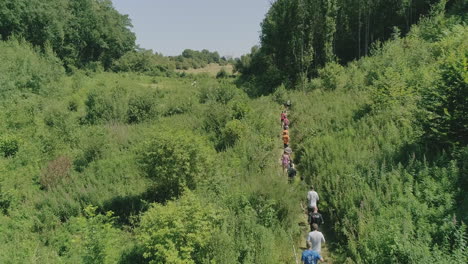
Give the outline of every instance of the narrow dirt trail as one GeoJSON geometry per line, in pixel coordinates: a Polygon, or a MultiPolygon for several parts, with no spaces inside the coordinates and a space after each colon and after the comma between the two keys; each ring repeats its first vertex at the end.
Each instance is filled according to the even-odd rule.
{"type": "MultiPolygon", "coordinates": [[[[301,260],[302,253],[306,248],[306,240],[308,235],[310,231],[310,227],[308,223],[307,211],[302,209],[302,213],[298,217],[299,221],[298,225],[301,231],[300,237],[296,240],[292,246],[294,251],[295,259],[296,264],[302,263],[301,260]]],[[[323,264],[324,263],[330,264],[334,263],[332,254],[329,249],[328,245],[329,241],[321,226],[320,231],[324,233],[326,243],[322,244],[321,253],[320,253],[324,260],[323,264]]],[[[281,157],[279,160],[279,170],[281,171],[281,175],[285,177],[285,181],[288,185],[287,173],[283,172],[281,157]]],[[[300,178],[301,172],[297,169],[297,174],[294,181],[293,185],[300,184],[300,178]]],[[[280,157],[284,154],[284,149],[280,148],[278,152],[280,157]]],[[[294,137],[289,130],[290,142],[289,146],[294,137]]],[[[302,203],[297,205],[302,207],[302,203]]],[[[293,159],[292,157],[295,155],[291,154],[292,161],[293,159]]],[[[296,168],[298,164],[294,163],[296,168]]],[[[306,193],[304,193],[304,197],[306,197],[306,193]]],[[[281,136],[283,130],[281,130],[281,136]]]]}

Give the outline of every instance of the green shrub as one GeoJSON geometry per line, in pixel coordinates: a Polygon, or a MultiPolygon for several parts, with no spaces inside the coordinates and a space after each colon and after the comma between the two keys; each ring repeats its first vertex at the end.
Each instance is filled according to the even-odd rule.
{"type": "Polygon", "coordinates": [[[420,105],[426,109],[426,117],[425,124],[426,138],[432,142],[447,146],[456,145],[464,145],[468,144],[468,107],[466,100],[468,97],[468,61],[467,52],[463,57],[462,49],[460,52],[450,54],[440,67],[441,77],[437,84],[424,92],[424,96],[420,105]]]}
{"type": "Polygon", "coordinates": [[[142,170],[148,177],[153,179],[161,192],[165,193],[167,198],[177,197],[182,194],[184,188],[195,189],[202,177],[207,177],[210,173],[213,160],[213,156],[212,149],[206,144],[206,140],[199,136],[186,132],[177,132],[168,131],[164,132],[159,132],[143,145],[146,145],[139,150],[138,161],[142,170]]]}
{"type": "Polygon", "coordinates": [[[86,110],[86,114],[85,118],[86,122],[92,124],[96,124],[108,122],[121,122],[123,123],[127,121],[128,107],[128,100],[127,95],[128,91],[124,88],[120,86],[116,86],[111,89],[101,89],[99,90],[95,89],[88,93],[87,98],[85,102],[86,110]]]}
{"type": "Polygon", "coordinates": [[[222,139],[220,143],[219,143],[222,147],[223,148],[231,147],[245,134],[247,129],[245,125],[240,121],[235,119],[235,120],[228,121],[225,126],[222,130],[222,139]]]}
{"type": "Polygon", "coordinates": [[[48,85],[64,76],[64,70],[59,60],[50,52],[42,54],[36,52],[31,45],[20,41],[12,40],[8,41],[0,42],[0,71],[0,90],[4,96],[7,91],[20,91],[38,93],[44,92],[51,89],[48,85]]]}
{"type": "Polygon", "coordinates": [[[273,100],[277,103],[282,105],[286,103],[288,99],[287,91],[285,85],[283,84],[281,84],[274,92],[272,95],[273,100]]]}
{"type": "Polygon", "coordinates": [[[135,95],[131,96],[128,103],[128,113],[127,111],[128,119],[128,123],[140,123],[149,120],[157,118],[156,101],[156,97],[154,93],[143,94],[135,95]]]}
{"type": "Polygon", "coordinates": [[[3,154],[4,157],[11,157],[15,155],[18,152],[20,144],[19,141],[18,137],[5,135],[0,138],[0,150],[3,154]]]}
{"type": "Polygon", "coordinates": [[[326,90],[331,90],[340,89],[344,87],[347,81],[345,76],[344,75],[344,67],[339,64],[335,62],[325,64],[325,68],[319,69],[318,74],[318,75],[322,82],[323,88],[326,90]]]}
{"type": "Polygon", "coordinates": [[[240,90],[233,85],[228,83],[221,83],[215,86],[203,86],[200,90],[199,97],[200,103],[215,102],[226,104],[235,98],[235,97],[240,95],[240,90]]]}
{"type": "Polygon", "coordinates": [[[211,205],[203,202],[193,194],[188,192],[176,202],[169,202],[165,205],[155,204],[145,213],[143,214],[138,232],[138,238],[144,249],[144,257],[151,263],[186,263],[190,264],[210,262],[213,257],[210,250],[212,246],[222,246],[220,245],[212,245],[214,234],[221,232],[220,225],[222,218],[222,214],[211,205]]]}
{"type": "Polygon", "coordinates": [[[234,119],[242,120],[242,119],[246,118],[246,117],[251,111],[252,110],[249,105],[241,101],[235,101],[232,103],[232,107],[231,107],[233,112],[232,115],[234,119]]]}
{"type": "Polygon", "coordinates": [[[2,187],[1,183],[0,186],[0,212],[1,212],[5,215],[9,214],[8,213],[8,211],[12,203],[12,197],[10,193],[5,191],[2,187]]]}
{"type": "Polygon", "coordinates": [[[225,68],[224,67],[220,69],[216,75],[216,78],[219,79],[225,79],[229,77],[229,75],[225,68]]]}

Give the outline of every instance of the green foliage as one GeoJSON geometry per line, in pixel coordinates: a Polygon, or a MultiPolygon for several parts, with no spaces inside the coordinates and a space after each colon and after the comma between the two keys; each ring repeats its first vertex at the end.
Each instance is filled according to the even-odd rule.
{"type": "Polygon", "coordinates": [[[436,38],[428,40],[421,33],[428,22],[424,21],[404,38],[395,37],[393,40],[376,47],[371,56],[352,63],[347,67],[329,65],[320,71],[313,90],[305,96],[303,92],[291,92],[290,96],[295,103],[292,119],[295,125],[291,131],[295,139],[293,144],[299,169],[305,176],[306,182],[314,184],[321,195],[320,210],[334,222],[333,230],[340,246],[344,251],[343,262],[347,259],[356,263],[413,263],[437,261],[444,263],[466,263],[466,232],[460,220],[466,220],[466,214],[458,209],[459,204],[465,204],[466,180],[463,163],[460,159],[467,143],[460,136],[467,121],[462,101],[466,101],[465,84],[466,62],[466,26],[444,23],[443,33],[436,38]],[[350,80],[346,84],[340,80],[350,80]]]}
{"type": "Polygon", "coordinates": [[[284,104],[287,102],[288,98],[286,87],[283,84],[279,86],[272,95],[273,100],[277,103],[280,104],[284,104]]]}
{"type": "Polygon", "coordinates": [[[219,79],[224,79],[229,77],[229,75],[224,67],[216,74],[216,78],[219,79]]]}
{"type": "Polygon", "coordinates": [[[3,98],[9,92],[18,90],[26,92],[41,93],[46,92],[46,87],[63,76],[64,71],[60,64],[59,60],[50,52],[41,55],[35,52],[31,46],[23,41],[11,40],[12,41],[0,42],[0,61],[2,61],[0,68],[0,89],[3,98]]]}
{"type": "Polygon", "coordinates": [[[43,171],[39,180],[40,183],[43,188],[48,189],[54,188],[59,182],[66,180],[70,173],[70,169],[72,168],[72,161],[67,156],[61,156],[48,163],[46,168],[43,171]]]}
{"type": "Polygon", "coordinates": [[[168,58],[156,53],[154,53],[150,50],[139,50],[137,51],[132,51],[127,53],[117,60],[113,62],[112,69],[117,72],[136,72],[143,73],[147,74],[151,76],[165,76],[169,72],[175,70],[175,63],[168,58]]]}
{"type": "Polygon", "coordinates": [[[202,87],[199,96],[200,103],[215,102],[223,104],[227,104],[237,96],[239,96],[241,91],[234,86],[228,83],[220,83],[213,86],[206,86],[202,87]]]}
{"type": "Polygon", "coordinates": [[[19,139],[14,136],[9,136],[5,135],[0,138],[0,150],[3,154],[4,157],[9,157],[13,156],[18,152],[20,144],[19,141],[19,139]]]}
{"type": "Polygon", "coordinates": [[[181,55],[171,58],[175,63],[177,69],[183,70],[187,70],[191,68],[195,69],[204,67],[211,63],[221,63],[225,64],[227,59],[222,59],[217,51],[211,52],[205,49],[201,51],[197,51],[189,49],[185,49],[181,55]]]}
{"type": "Polygon", "coordinates": [[[327,90],[331,90],[340,89],[344,87],[346,83],[346,81],[344,77],[344,70],[342,66],[334,62],[325,65],[325,67],[321,69],[319,69],[318,73],[318,77],[320,78],[322,82],[321,83],[323,87],[323,89],[327,90]]]}
{"type": "Polygon", "coordinates": [[[468,98],[468,65],[467,61],[468,57],[466,43],[464,48],[460,48],[460,52],[450,54],[440,67],[441,77],[437,84],[426,91],[424,98],[421,103],[427,112],[427,118],[425,121],[426,131],[426,136],[429,140],[444,145],[457,144],[468,145],[468,139],[466,136],[468,132],[468,107],[466,104],[466,98],[468,98]]]}
{"type": "Polygon", "coordinates": [[[131,25],[128,16],[122,15],[113,8],[111,1],[83,0],[76,1],[64,0],[51,0],[46,2],[37,0],[30,1],[22,0],[7,0],[1,2],[0,9],[0,33],[4,41],[14,35],[22,37],[29,42],[44,49],[49,46],[69,68],[76,67],[83,67],[96,62],[103,65],[106,69],[110,67],[113,61],[134,48],[135,42],[135,36],[129,29],[131,25]]]}
{"type": "Polygon", "coordinates": [[[94,263],[117,263],[127,243],[121,239],[122,232],[114,227],[114,217],[111,211],[104,214],[98,214],[96,206],[87,206],[83,211],[83,216],[79,216],[71,219],[65,226],[60,236],[60,240],[53,241],[54,246],[58,247],[61,255],[67,262],[94,263]]]}
{"type": "Polygon", "coordinates": [[[0,210],[4,215],[8,214],[8,211],[12,203],[12,197],[10,193],[2,189],[2,187],[0,184],[0,210]]]}
{"type": "Polygon", "coordinates": [[[128,117],[128,123],[138,123],[149,120],[154,119],[158,115],[156,107],[156,102],[158,95],[154,92],[150,94],[132,94],[129,100],[128,105],[128,109],[127,113],[128,117]]]}
{"type": "Polygon", "coordinates": [[[241,81],[251,95],[269,94],[283,82],[288,88],[306,88],[307,81],[318,74],[322,75],[327,89],[332,89],[337,85],[344,85],[344,79],[333,76],[341,71],[335,61],[345,63],[370,54],[372,46],[378,41],[383,41],[391,38],[394,32],[390,29],[395,27],[405,34],[410,31],[410,26],[418,21],[419,17],[429,13],[432,5],[440,5],[440,10],[445,11],[445,1],[431,0],[432,1],[418,0],[411,1],[403,0],[390,2],[378,0],[369,1],[319,0],[278,0],[273,3],[261,25],[261,46],[252,50],[251,54],[241,57],[236,64],[236,70],[242,74],[241,81]],[[319,69],[330,63],[323,71],[319,69]]]}
{"type": "MultiPolygon", "coordinates": [[[[97,89],[93,90],[89,93],[85,102],[86,108],[86,114],[85,119],[88,123],[92,124],[96,124],[104,122],[123,122],[127,121],[128,103],[127,90],[122,87],[117,86],[107,90],[97,89]]],[[[133,114],[132,112],[129,113],[133,114]]]]}
{"type": "Polygon", "coordinates": [[[138,230],[138,238],[144,249],[144,257],[149,260],[149,263],[202,263],[209,262],[213,257],[210,247],[213,242],[213,238],[220,230],[220,224],[222,220],[222,215],[220,210],[218,210],[212,205],[201,200],[190,192],[185,192],[187,193],[176,202],[169,202],[165,205],[154,204],[142,217],[140,226],[138,230]]]}
{"type": "Polygon", "coordinates": [[[199,181],[210,173],[213,160],[212,151],[205,143],[205,139],[199,136],[186,132],[180,132],[164,131],[156,134],[148,141],[147,141],[139,152],[139,156],[138,160],[142,170],[146,176],[153,179],[161,192],[166,193],[166,197],[176,197],[180,196],[185,188],[195,189],[199,181]]]}
{"type": "Polygon", "coordinates": [[[226,123],[226,124],[222,131],[222,140],[223,148],[225,148],[233,146],[246,132],[246,128],[244,124],[240,121],[236,119],[235,119],[226,123]]]}

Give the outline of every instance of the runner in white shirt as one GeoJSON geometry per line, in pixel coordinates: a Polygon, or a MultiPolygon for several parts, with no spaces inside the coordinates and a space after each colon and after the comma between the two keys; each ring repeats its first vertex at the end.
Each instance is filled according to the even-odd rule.
{"type": "Polygon", "coordinates": [[[312,226],[313,226],[313,231],[308,234],[307,241],[311,242],[312,246],[312,251],[316,251],[320,253],[321,251],[321,243],[325,243],[325,239],[323,235],[319,230],[318,232],[318,225],[314,223],[312,226]]]}
{"type": "Polygon", "coordinates": [[[317,206],[317,202],[319,201],[319,196],[317,192],[315,191],[313,186],[310,186],[310,190],[307,195],[308,205],[308,212],[311,213],[312,213],[317,206]]]}

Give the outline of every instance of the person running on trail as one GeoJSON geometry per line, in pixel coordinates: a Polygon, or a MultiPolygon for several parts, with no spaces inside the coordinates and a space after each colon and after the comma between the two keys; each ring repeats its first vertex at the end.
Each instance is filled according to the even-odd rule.
{"type": "Polygon", "coordinates": [[[322,216],[318,211],[317,207],[316,206],[313,213],[309,213],[308,217],[308,221],[310,225],[311,231],[313,231],[313,224],[317,224],[318,226],[324,224],[324,221],[322,216]]]}
{"type": "Polygon", "coordinates": [[[308,234],[307,241],[311,242],[313,251],[317,251],[319,254],[321,251],[321,244],[324,243],[325,243],[325,239],[323,235],[319,230],[318,232],[318,225],[316,224],[312,224],[313,231],[308,234]]]}
{"type": "Polygon", "coordinates": [[[290,138],[288,133],[283,132],[283,136],[282,137],[284,145],[284,148],[287,148],[289,146],[289,142],[290,138]]]}
{"type": "Polygon", "coordinates": [[[317,192],[315,191],[313,186],[310,186],[310,190],[307,195],[308,205],[308,212],[310,213],[314,212],[314,208],[317,208],[317,203],[319,200],[319,196],[317,192]]]}
{"type": "Polygon", "coordinates": [[[284,170],[286,170],[288,166],[290,159],[290,155],[288,153],[284,152],[282,156],[282,165],[284,170]]]}
{"type": "Polygon", "coordinates": [[[282,128],[284,125],[284,121],[287,117],[287,115],[286,111],[282,111],[281,116],[281,122],[282,128]]]}
{"type": "Polygon", "coordinates": [[[288,126],[289,127],[290,122],[288,118],[287,119],[287,115],[283,121],[283,126],[288,126]]]}
{"type": "Polygon", "coordinates": [[[297,169],[296,171],[294,164],[292,160],[290,160],[290,164],[288,170],[287,169],[288,175],[288,179],[289,183],[295,182],[294,181],[294,179],[297,173],[297,169]]]}
{"type": "Polygon", "coordinates": [[[312,246],[311,242],[307,241],[306,240],[307,248],[302,254],[301,260],[303,264],[317,264],[319,260],[320,261],[322,262],[324,261],[323,257],[318,253],[320,252],[314,251],[312,250],[312,246]]]}

